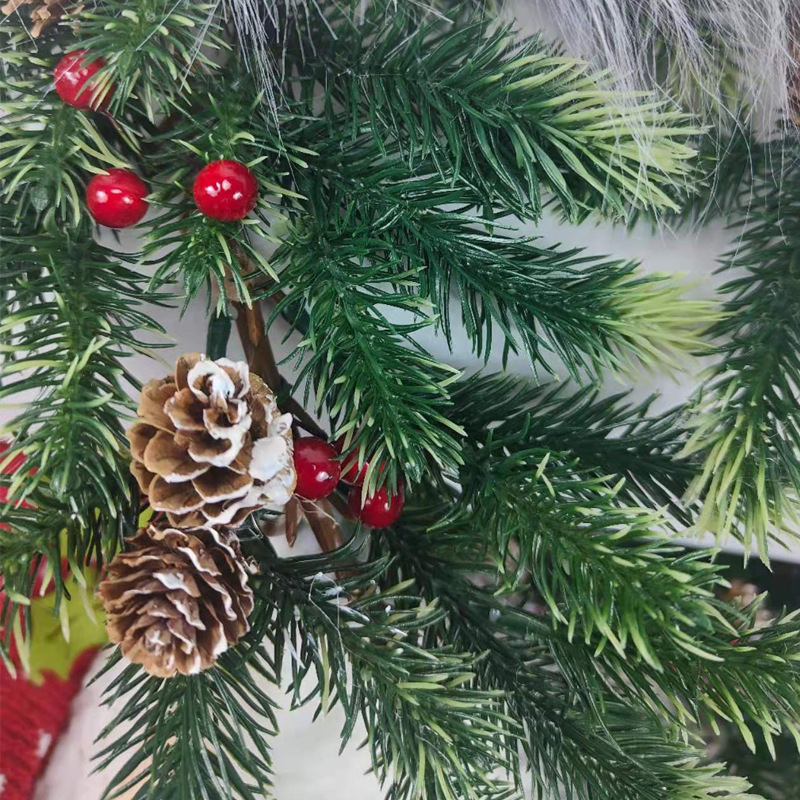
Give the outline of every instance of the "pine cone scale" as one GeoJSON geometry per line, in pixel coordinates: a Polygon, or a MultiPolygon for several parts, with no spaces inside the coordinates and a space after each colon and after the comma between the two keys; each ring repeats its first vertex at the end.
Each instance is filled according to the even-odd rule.
{"type": "MultiPolygon", "coordinates": [[[[7,16],[13,13],[25,5],[31,5],[30,19],[33,24],[29,32],[32,38],[38,38],[43,31],[60,20],[66,11],[66,7],[61,0],[10,0],[0,8],[0,12],[7,16]]],[[[78,12],[83,6],[72,7],[72,12],[78,12]]]]}
{"type": "Polygon", "coordinates": [[[126,430],[126,436],[130,445],[131,454],[134,460],[142,463],[144,459],[144,452],[151,439],[158,433],[158,429],[148,423],[142,422],[135,423],[126,430]]]}
{"type": "Polygon", "coordinates": [[[165,404],[173,395],[175,391],[175,383],[169,379],[155,379],[150,381],[143,387],[137,412],[139,417],[145,420],[154,427],[167,431],[174,431],[174,424],[164,409],[165,404]]]}
{"type": "Polygon", "coordinates": [[[204,431],[205,427],[201,409],[194,408],[192,404],[195,395],[187,389],[182,389],[164,403],[164,411],[174,428],[181,431],[204,431]]]}
{"type": "Polygon", "coordinates": [[[191,456],[191,451],[181,446],[179,442],[170,433],[159,431],[150,439],[141,457],[145,467],[149,472],[160,476],[170,483],[186,481],[196,478],[208,471],[209,467],[194,460],[191,456]]]}
{"type": "Polygon", "coordinates": [[[156,476],[149,485],[148,492],[151,506],[156,510],[167,512],[168,515],[183,514],[200,509],[204,503],[202,496],[195,490],[193,482],[169,483],[160,476],[156,476]]]}
{"type": "Polygon", "coordinates": [[[188,434],[183,432],[175,433],[174,440],[177,445],[187,451],[192,460],[199,463],[204,463],[217,467],[228,467],[238,456],[244,446],[244,436],[237,442],[222,438],[215,438],[205,431],[188,434]]]}

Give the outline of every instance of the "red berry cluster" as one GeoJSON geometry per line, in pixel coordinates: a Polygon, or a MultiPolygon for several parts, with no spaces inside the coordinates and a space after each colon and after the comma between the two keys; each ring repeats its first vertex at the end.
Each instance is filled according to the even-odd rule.
{"type": "Polygon", "coordinates": [[[306,499],[319,499],[328,496],[340,481],[349,484],[348,505],[353,514],[365,524],[375,528],[385,528],[394,523],[400,516],[404,503],[404,488],[401,482],[396,493],[390,494],[386,487],[379,488],[371,497],[362,497],[362,487],[369,465],[365,460],[360,467],[354,454],[341,461],[340,456],[343,449],[343,438],[333,445],[313,436],[294,440],[294,462],[297,475],[296,495],[306,499]]]}
{"type": "MultiPolygon", "coordinates": [[[[193,196],[198,209],[206,216],[226,222],[243,219],[254,209],[258,198],[258,182],[248,166],[233,160],[222,159],[210,163],[199,172],[193,183],[193,196]]],[[[142,220],[149,206],[146,200],[148,193],[147,185],[132,171],[124,169],[111,169],[92,178],[87,186],[86,201],[91,216],[101,225],[112,228],[127,228],[142,220]]],[[[65,103],[76,108],[105,111],[114,94],[114,86],[98,78],[97,74],[106,64],[102,58],[91,59],[86,50],[78,50],[64,56],[54,70],[54,83],[56,92],[65,103]]]]}

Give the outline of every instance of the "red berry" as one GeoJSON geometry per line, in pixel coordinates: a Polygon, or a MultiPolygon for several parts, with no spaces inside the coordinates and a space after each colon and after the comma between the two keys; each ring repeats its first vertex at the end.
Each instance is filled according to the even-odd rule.
{"type": "MultiPolygon", "coordinates": [[[[366,477],[370,462],[366,459],[363,460],[360,469],[358,465],[359,451],[355,450],[344,459],[340,461],[342,469],[341,481],[353,486],[362,486],[366,477]]],[[[341,455],[344,450],[345,437],[343,436],[336,440],[334,446],[339,454],[341,455]]],[[[384,461],[379,464],[379,472],[382,473],[386,466],[386,462],[384,461]]]]}
{"type": "Polygon", "coordinates": [[[54,71],[55,90],[61,99],[67,104],[76,108],[85,109],[101,110],[107,107],[113,94],[113,87],[104,92],[102,83],[92,81],[93,76],[106,65],[102,57],[89,61],[85,50],[78,50],[65,55],[59,62],[54,71]]]}
{"type": "Polygon", "coordinates": [[[0,440],[0,466],[1,464],[0,474],[10,475],[13,474],[24,464],[26,457],[24,453],[17,453],[11,460],[6,463],[4,453],[10,449],[12,442],[7,440],[0,440]]]}
{"type": "Polygon", "coordinates": [[[254,175],[244,164],[236,161],[223,159],[210,163],[197,174],[193,186],[193,193],[196,205],[203,214],[209,217],[223,221],[233,221],[243,219],[255,207],[258,196],[258,184],[254,175]]]}
{"type": "Polygon", "coordinates": [[[402,511],[404,503],[404,489],[401,481],[396,494],[390,495],[386,487],[379,488],[373,496],[362,500],[362,491],[360,487],[352,486],[348,496],[348,504],[351,511],[365,524],[374,528],[384,528],[393,524],[399,517],[402,511]]]}
{"type": "MultiPolygon", "coordinates": [[[[342,470],[341,479],[345,483],[356,486],[361,486],[364,482],[369,464],[367,460],[363,461],[360,469],[358,463],[359,454],[357,449],[351,453],[344,459],[339,462],[342,470]]],[[[334,446],[340,456],[344,450],[345,437],[343,436],[335,441],[334,446]]]]}
{"type": "Polygon", "coordinates": [[[336,460],[338,455],[333,446],[321,439],[312,437],[306,437],[294,441],[294,461],[297,478],[296,493],[299,497],[307,499],[319,499],[327,496],[333,491],[340,479],[340,463],[336,460]]]}
{"type": "Polygon", "coordinates": [[[126,169],[109,169],[106,174],[95,175],[88,183],[86,191],[86,201],[90,214],[99,224],[112,228],[125,228],[133,225],[140,221],[147,211],[149,206],[145,199],[148,193],[148,187],[135,173],[126,169]]]}

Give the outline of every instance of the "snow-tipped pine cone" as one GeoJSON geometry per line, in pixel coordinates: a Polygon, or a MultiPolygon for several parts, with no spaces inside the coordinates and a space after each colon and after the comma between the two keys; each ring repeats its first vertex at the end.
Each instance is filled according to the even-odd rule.
{"type": "MultiPolygon", "coordinates": [[[[8,2],[0,8],[1,12],[8,17],[22,6],[29,5],[33,6],[30,12],[31,27],[25,31],[33,38],[38,38],[44,30],[58,22],[66,12],[67,6],[72,4],[59,0],[8,0],[8,2]]],[[[83,7],[76,3],[71,10],[74,14],[83,7]]]]}
{"type": "Polygon", "coordinates": [[[156,523],[138,531],[130,541],[130,549],[117,555],[108,567],[108,576],[100,585],[99,592],[107,613],[106,624],[110,640],[120,645],[123,655],[132,662],[141,664],[147,672],[157,677],[168,678],[178,673],[188,675],[211,667],[221,653],[237,642],[249,629],[247,618],[253,607],[253,597],[234,533],[207,528],[183,530],[156,523]]]}
{"type": "Polygon", "coordinates": [[[150,381],[143,388],[137,420],[127,431],[133,458],[131,470],[153,509],[166,512],[171,525],[189,529],[206,525],[237,526],[255,509],[281,510],[292,495],[296,482],[290,414],[280,414],[273,394],[258,376],[249,373],[246,363],[221,359],[214,361],[197,354],[187,354],[178,359],[174,375],[164,379],[150,381]]]}

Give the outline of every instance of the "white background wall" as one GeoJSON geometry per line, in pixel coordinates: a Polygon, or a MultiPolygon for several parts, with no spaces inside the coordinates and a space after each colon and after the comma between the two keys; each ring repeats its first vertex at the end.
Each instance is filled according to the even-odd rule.
{"type": "MultiPolygon", "coordinates": [[[[328,800],[373,800],[381,795],[372,777],[364,774],[368,767],[368,756],[351,746],[343,756],[338,758],[340,715],[337,711],[312,725],[310,708],[295,712],[283,711],[279,714],[281,734],[275,741],[276,796],[284,800],[302,800],[323,796],[328,800]]],[[[545,244],[563,243],[568,246],[585,246],[591,253],[638,259],[647,271],[681,272],[697,284],[692,290],[693,296],[712,297],[719,279],[711,275],[718,257],[730,246],[729,237],[720,224],[699,231],[663,232],[653,236],[646,225],[633,232],[604,223],[565,228],[549,216],[535,230],[545,244]]],[[[114,709],[99,708],[101,685],[85,690],[77,700],[71,725],[62,738],[36,795],[36,800],[97,800],[104,784],[104,776],[88,776],[93,737],[114,715],[114,709]]],[[[176,343],[171,351],[162,351],[161,355],[170,365],[181,352],[203,349],[206,333],[203,304],[195,303],[181,319],[176,310],[156,309],[154,314],[176,343]]],[[[660,407],[667,407],[683,401],[696,383],[699,364],[687,364],[687,372],[676,382],[659,375],[641,374],[634,390],[642,398],[655,391],[661,393],[660,407]]],[[[479,366],[462,336],[455,354],[448,353],[444,342],[429,331],[419,338],[438,358],[467,369],[479,366]]],[[[132,368],[142,381],[168,372],[166,365],[137,356],[132,368]]],[[[526,375],[529,370],[524,358],[514,358],[510,368],[526,375]]],[[[280,356],[290,353],[293,341],[276,347],[280,356]]],[[[233,335],[231,357],[240,356],[241,350],[233,335]]],[[[490,361],[489,367],[500,369],[499,354],[490,361]]],[[[533,17],[529,9],[521,16],[528,24],[533,17]]],[[[0,420],[14,412],[0,408],[0,420]]],[[[122,248],[132,248],[132,242],[123,238],[122,248]]],[[[609,390],[618,390],[620,384],[611,384],[609,390]]]]}

